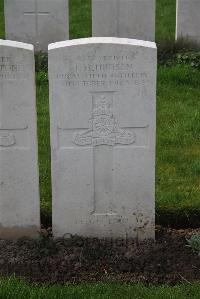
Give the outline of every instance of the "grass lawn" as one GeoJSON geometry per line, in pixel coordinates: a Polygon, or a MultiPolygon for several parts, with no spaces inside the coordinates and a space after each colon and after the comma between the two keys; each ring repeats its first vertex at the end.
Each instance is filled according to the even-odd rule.
{"type": "Polygon", "coordinates": [[[200,127],[200,91],[199,86],[200,72],[195,70],[190,67],[179,66],[175,66],[170,68],[159,67],[158,72],[157,107],[157,170],[156,193],[156,201],[157,213],[162,215],[163,221],[167,213],[173,213],[179,223],[184,216],[185,218],[200,210],[200,202],[199,198],[200,186],[200,141],[199,137],[200,127]]]}
{"type": "Polygon", "coordinates": [[[157,5],[156,14],[156,41],[174,40],[175,36],[176,16],[176,0],[156,0],[157,5]]]}
{"type": "Polygon", "coordinates": [[[4,20],[3,5],[3,0],[0,0],[0,38],[4,38],[5,31],[4,26],[4,20]]]}
{"type": "Polygon", "coordinates": [[[79,38],[88,37],[92,36],[92,22],[91,17],[92,19],[91,10],[91,4],[92,0],[69,0],[69,4],[70,24],[70,37],[71,39],[75,38],[79,38]]]}
{"type": "Polygon", "coordinates": [[[6,280],[0,280],[0,298],[5,299],[55,299],[64,298],[75,299],[101,299],[99,298],[108,299],[169,299],[175,299],[200,298],[200,284],[183,284],[178,286],[172,287],[165,286],[155,287],[145,287],[141,285],[126,284],[114,283],[104,283],[82,284],[78,285],[56,286],[45,286],[29,285],[21,281],[13,279],[6,280]]]}

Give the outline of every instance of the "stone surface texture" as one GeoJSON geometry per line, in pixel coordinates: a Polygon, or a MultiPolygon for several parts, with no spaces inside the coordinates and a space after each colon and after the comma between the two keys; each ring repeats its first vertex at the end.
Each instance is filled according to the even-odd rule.
{"type": "Polygon", "coordinates": [[[0,238],[15,238],[24,236],[28,236],[32,237],[36,236],[40,225],[39,200],[38,165],[36,127],[36,107],[34,61],[34,53],[33,46],[17,42],[0,40],[0,238]]]}
{"type": "Polygon", "coordinates": [[[176,31],[176,39],[181,38],[187,38],[192,40],[198,43],[200,43],[200,0],[177,0],[177,10],[176,31]]]}
{"type": "Polygon", "coordinates": [[[6,38],[12,40],[33,44],[36,51],[40,51],[47,52],[48,46],[50,43],[64,40],[68,39],[69,35],[68,12],[68,0],[4,0],[5,20],[6,38]]]}
{"type": "Polygon", "coordinates": [[[142,40],[153,41],[155,40],[155,0],[92,0],[92,18],[93,36],[121,37],[128,38],[133,38],[142,40]]]}
{"type": "Polygon", "coordinates": [[[154,238],[154,213],[155,156],[156,104],[156,47],[154,43],[122,38],[101,38],[97,37],[56,43],[49,46],[50,111],[51,121],[53,207],[53,232],[56,237],[71,234],[75,234],[87,237],[105,237],[118,238],[135,237],[139,239],[154,238]]]}

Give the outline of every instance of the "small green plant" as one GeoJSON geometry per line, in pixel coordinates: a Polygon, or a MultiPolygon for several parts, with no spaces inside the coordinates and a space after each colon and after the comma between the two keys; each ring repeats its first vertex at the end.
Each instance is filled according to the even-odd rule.
{"type": "Polygon", "coordinates": [[[40,231],[39,237],[37,241],[38,249],[40,255],[45,256],[49,256],[55,254],[57,251],[56,243],[53,239],[52,233],[50,229],[44,230],[46,229],[44,229],[40,231]]]}
{"type": "Polygon", "coordinates": [[[35,55],[35,66],[36,72],[46,72],[47,74],[48,70],[48,57],[47,53],[39,52],[36,54],[35,55]]]}
{"type": "Polygon", "coordinates": [[[190,239],[187,239],[188,246],[187,244],[187,246],[191,248],[193,251],[194,252],[198,253],[199,257],[200,255],[200,233],[195,233],[197,234],[192,235],[190,239]]]}
{"type": "Polygon", "coordinates": [[[167,41],[160,43],[158,43],[158,63],[161,65],[168,67],[172,66],[176,64],[183,65],[189,65],[194,68],[200,70],[200,45],[196,43],[186,39],[180,39],[177,41],[167,41]]]}

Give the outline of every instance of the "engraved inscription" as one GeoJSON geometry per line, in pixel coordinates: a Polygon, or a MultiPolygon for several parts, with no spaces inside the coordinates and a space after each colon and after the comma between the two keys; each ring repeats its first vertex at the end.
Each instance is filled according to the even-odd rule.
{"type": "Polygon", "coordinates": [[[13,63],[13,60],[11,56],[0,56],[0,80],[15,80],[26,79],[30,76],[25,72],[25,67],[23,64],[19,63],[13,63]]]}
{"type": "Polygon", "coordinates": [[[76,57],[76,63],[72,64],[70,60],[66,56],[65,61],[67,65],[66,72],[64,73],[59,73],[55,74],[55,79],[62,80],[67,88],[80,87],[101,87],[105,89],[111,86],[115,87],[120,86],[118,87],[133,85],[143,88],[148,81],[147,72],[137,72],[135,66],[134,60],[138,53],[133,52],[123,56],[118,55],[96,56],[98,55],[90,56],[86,55],[81,57],[79,56],[76,57]]]}
{"type": "Polygon", "coordinates": [[[120,144],[127,145],[131,144],[135,142],[135,137],[133,133],[125,129],[121,129],[116,119],[113,114],[113,104],[111,100],[104,95],[101,95],[94,101],[93,106],[92,117],[89,121],[89,128],[87,131],[74,134],[73,141],[75,144],[80,146],[91,145],[95,146],[104,145],[114,146],[116,144],[120,144]]]}
{"type": "Polygon", "coordinates": [[[0,137],[0,147],[8,147],[12,146],[16,144],[16,140],[14,134],[7,134],[9,135],[1,136],[0,137]]]}

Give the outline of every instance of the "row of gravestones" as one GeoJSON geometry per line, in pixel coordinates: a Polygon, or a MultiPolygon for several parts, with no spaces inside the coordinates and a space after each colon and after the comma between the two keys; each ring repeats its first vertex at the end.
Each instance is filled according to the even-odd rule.
{"type": "MultiPolygon", "coordinates": [[[[69,0],[4,0],[5,16],[6,38],[10,40],[14,40],[34,44],[36,51],[47,51],[48,44],[59,41],[65,40],[69,38],[68,1],[69,0]]],[[[154,41],[155,37],[155,0],[92,0],[92,10],[93,36],[108,36],[134,38],[136,39],[154,41]]],[[[177,0],[177,27],[176,34],[177,38],[182,37],[188,37],[200,43],[200,0],[177,0]]]]}
{"type": "MultiPolygon", "coordinates": [[[[61,42],[49,45],[50,116],[51,126],[53,217],[53,231],[55,237],[71,234],[94,237],[121,237],[154,238],[154,224],[155,150],[156,78],[156,47],[154,43],[146,41],[114,38],[95,38],[61,42]]],[[[36,121],[34,65],[34,50],[32,45],[0,40],[0,208],[0,237],[7,238],[36,235],[40,225],[36,121]]],[[[6,28],[14,28],[25,35],[32,30],[33,35],[27,37],[28,41],[34,35],[37,49],[55,38],[66,39],[67,30],[59,36],[53,29],[62,31],[66,24],[66,1],[54,2],[7,0],[5,5],[6,17],[6,28]]],[[[128,35],[129,29],[134,27],[131,17],[131,6],[137,4],[137,15],[140,31],[135,37],[153,40],[152,30],[141,29],[140,21],[145,19],[144,28],[153,27],[154,1],[136,1],[124,3],[115,7],[115,2],[94,1],[93,10],[97,25],[92,24],[96,35],[101,35],[100,31],[109,27],[112,31],[106,31],[107,35],[128,35]],[[105,6],[112,4],[112,9],[108,6],[104,12],[105,6]],[[147,22],[147,11],[151,16],[147,22]],[[109,26],[110,19],[114,27],[109,26]],[[109,17],[113,13],[115,18],[109,17]]]]}
{"type": "MultiPolygon", "coordinates": [[[[50,102],[52,182],[53,206],[53,233],[56,238],[68,234],[75,234],[87,237],[105,237],[122,238],[129,237],[141,239],[154,237],[154,203],[155,173],[156,89],[156,45],[152,42],[111,37],[97,37],[56,43],[49,45],[49,80],[50,102]]],[[[0,40],[0,238],[16,238],[22,236],[36,236],[40,225],[36,115],[36,104],[34,58],[34,50],[32,45],[11,41],[0,40]]]]}

